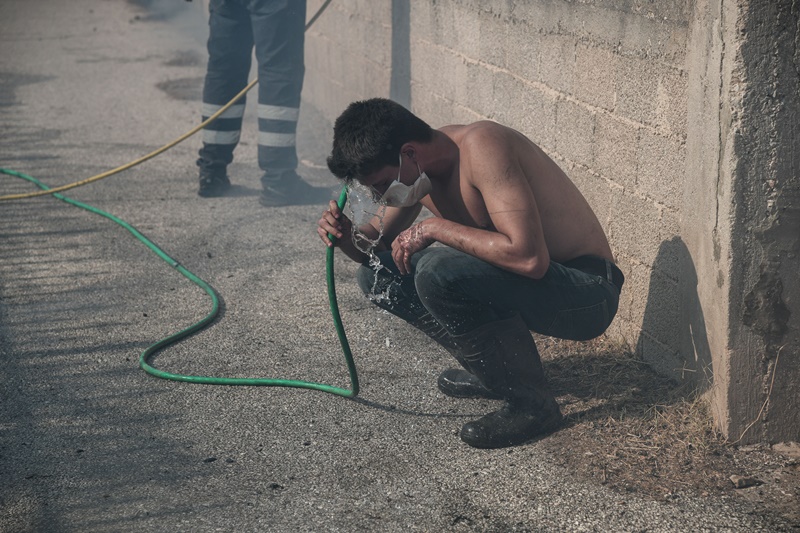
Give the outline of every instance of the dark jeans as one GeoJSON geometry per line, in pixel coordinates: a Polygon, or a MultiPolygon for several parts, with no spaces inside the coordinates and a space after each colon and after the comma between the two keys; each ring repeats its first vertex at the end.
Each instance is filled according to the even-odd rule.
{"type": "Polygon", "coordinates": [[[612,262],[593,256],[583,256],[562,264],[553,261],[543,279],[536,280],[506,271],[476,258],[448,247],[436,247],[421,251],[412,258],[413,274],[401,277],[388,251],[377,254],[386,268],[380,270],[376,284],[375,271],[364,265],[358,271],[359,286],[368,295],[389,292],[389,298],[375,300],[376,304],[418,327],[421,317],[429,314],[451,335],[462,335],[483,325],[519,314],[531,331],[558,338],[573,340],[587,340],[598,336],[606,330],[616,313],[624,276],[612,262]]]}

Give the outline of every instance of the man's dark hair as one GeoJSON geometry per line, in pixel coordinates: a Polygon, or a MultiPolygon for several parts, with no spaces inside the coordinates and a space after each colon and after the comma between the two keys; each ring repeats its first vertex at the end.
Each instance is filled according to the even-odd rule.
{"type": "Polygon", "coordinates": [[[399,104],[385,98],[375,98],[351,103],[348,107],[337,119],[334,126],[334,136],[332,152],[327,161],[330,171],[339,178],[345,180],[358,179],[378,170],[384,166],[397,166],[400,149],[404,143],[411,141],[428,142],[433,138],[433,130],[428,124],[399,104]]]}

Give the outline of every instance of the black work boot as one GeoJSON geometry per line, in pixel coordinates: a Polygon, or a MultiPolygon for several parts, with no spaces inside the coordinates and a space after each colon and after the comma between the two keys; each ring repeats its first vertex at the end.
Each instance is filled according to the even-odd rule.
{"type": "Polygon", "coordinates": [[[563,420],[559,407],[547,384],[539,355],[530,333],[522,319],[518,315],[508,319],[487,324],[469,333],[454,337],[455,341],[468,368],[489,391],[506,400],[505,405],[499,410],[464,425],[460,435],[462,440],[471,446],[479,448],[497,448],[516,445],[554,430],[562,424],[563,420]]]}
{"type": "Polygon", "coordinates": [[[199,173],[199,184],[198,195],[202,197],[217,197],[222,196],[230,189],[231,185],[226,172],[226,167],[201,167],[199,173]]]}
{"type": "Polygon", "coordinates": [[[315,187],[302,180],[293,169],[277,174],[265,173],[261,180],[263,189],[259,201],[262,206],[269,207],[292,205],[324,204],[333,198],[332,190],[322,187],[315,187]]]}

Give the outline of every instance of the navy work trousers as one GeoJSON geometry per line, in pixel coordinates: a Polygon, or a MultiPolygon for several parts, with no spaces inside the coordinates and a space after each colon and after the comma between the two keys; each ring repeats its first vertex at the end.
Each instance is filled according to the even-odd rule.
{"type": "MultiPolygon", "coordinates": [[[[260,168],[271,175],[297,168],[297,158],[295,138],[304,76],[304,31],[306,11],[306,0],[210,0],[209,13],[208,64],[203,91],[203,121],[226,104],[247,85],[254,47],[258,68],[258,159],[260,168]]],[[[203,130],[203,144],[198,162],[199,167],[222,169],[232,161],[234,149],[239,141],[245,102],[243,98],[203,130]]]]}

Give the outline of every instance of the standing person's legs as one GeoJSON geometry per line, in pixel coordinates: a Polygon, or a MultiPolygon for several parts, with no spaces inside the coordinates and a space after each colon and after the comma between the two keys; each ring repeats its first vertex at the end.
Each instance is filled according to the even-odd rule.
{"type": "MultiPolygon", "coordinates": [[[[202,117],[204,121],[226,104],[246,86],[251,63],[253,40],[248,12],[239,0],[211,0],[209,6],[208,66],[203,89],[202,117]]],[[[233,152],[239,141],[245,106],[244,97],[203,130],[203,146],[200,150],[197,164],[200,170],[198,193],[202,196],[220,196],[231,186],[225,168],[233,160],[233,152]]]]}
{"type": "Polygon", "coordinates": [[[259,128],[258,157],[260,167],[269,177],[297,168],[296,133],[304,75],[304,30],[306,7],[304,0],[250,0],[251,19],[258,65],[258,106],[259,128]]]}
{"type": "Polygon", "coordinates": [[[252,24],[258,67],[259,91],[258,120],[259,124],[258,153],[259,166],[264,172],[261,180],[264,191],[261,196],[261,205],[270,206],[289,204],[325,202],[331,195],[326,189],[322,195],[300,179],[296,172],[298,161],[296,145],[296,134],[305,69],[304,64],[304,42],[306,7],[306,0],[250,0],[252,24]]]}

